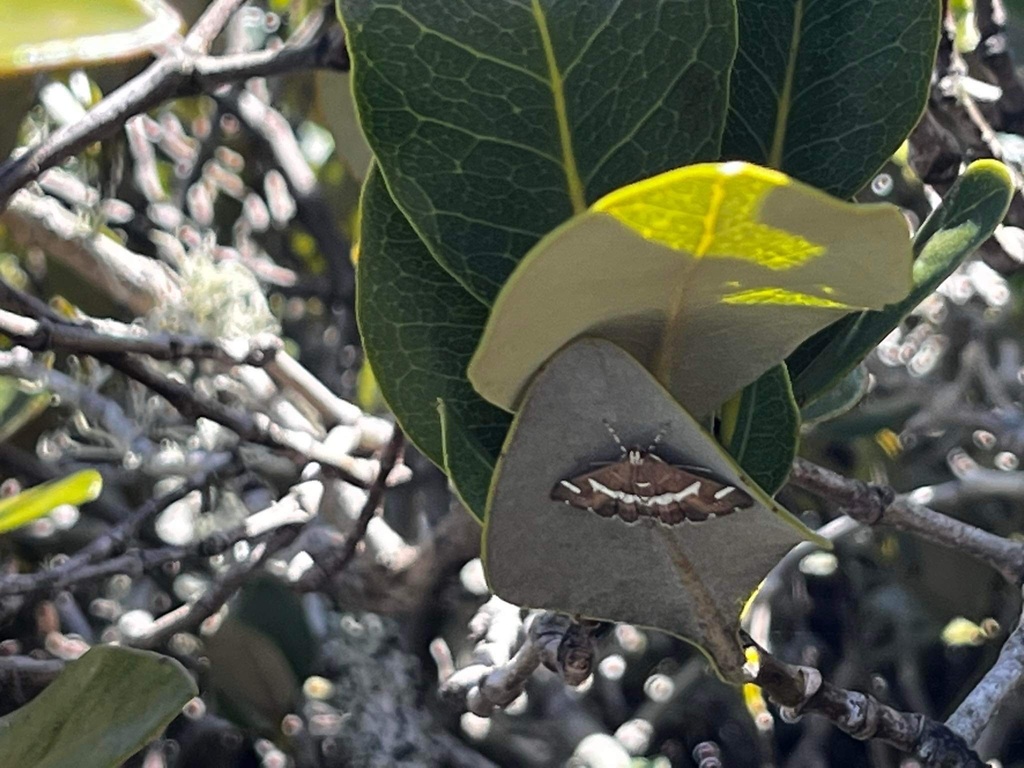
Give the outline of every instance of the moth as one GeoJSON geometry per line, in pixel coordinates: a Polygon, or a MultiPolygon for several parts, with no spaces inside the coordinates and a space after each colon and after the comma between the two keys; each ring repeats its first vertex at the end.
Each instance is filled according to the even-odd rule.
{"type": "Polygon", "coordinates": [[[603,517],[619,517],[628,524],[643,518],[650,518],[667,525],[677,525],[684,521],[701,522],[715,516],[726,515],[755,505],[753,498],[744,491],[707,475],[701,469],[680,467],[668,463],[651,450],[630,448],[622,460],[559,482],[551,491],[551,498],[577,508],[594,512],[603,517]]]}

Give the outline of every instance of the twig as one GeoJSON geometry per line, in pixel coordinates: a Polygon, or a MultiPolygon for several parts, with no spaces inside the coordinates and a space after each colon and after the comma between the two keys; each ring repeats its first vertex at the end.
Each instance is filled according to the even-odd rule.
{"type": "Polygon", "coordinates": [[[221,0],[210,7],[186,38],[184,43],[163,54],[143,72],[114,91],[89,110],[85,117],[58,130],[21,155],[0,164],[0,210],[6,206],[12,194],[47,169],[80,152],[94,142],[109,137],[130,118],[171,99],[211,91],[222,85],[259,75],[266,76],[319,67],[347,70],[348,60],[339,26],[333,16],[333,10],[311,14],[308,23],[311,27],[276,51],[217,58],[205,55],[209,45],[241,0],[221,0]]]}
{"type": "MultiPolygon", "coordinates": [[[[240,364],[259,366],[265,365],[281,345],[280,340],[269,335],[250,342],[245,352],[228,349],[217,341],[200,337],[162,332],[150,333],[138,327],[118,324],[124,330],[116,335],[97,330],[89,324],[55,323],[45,318],[34,319],[0,309],[0,332],[19,345],[35,351],[57,349],[82,354],[101,355],[106,353],[123,354],[127,353],[142,354],[158,360],[177,360],[185,358],[215,360],[233,365],[240,364]]],[[[4,302],[0,287],[0,303],[4,302]]]]}
{"type": "Polygon", "coordinates": [[[943,766],[947,768],[981,768],[985,765],[960,736],[948,727],[916,713],[901,712],[880,702],[874,696],[840,688],[823,680],[819,671],[811,667],[790,665],[780,661],[764,651],[759,651],[757,664],[748,665],[751,681],[762,688],[782,708],[783,718],[792,722],[803,714],[812,713],[824,716],[837,727],[858,740],[878,739],[920,759],[927,765],[943,766]]]}
{"type": "Polygon", "coordinates": [[[139,648],[150,649],[157,647],[177,633],[192,630],[219,610],[244,584],[252,573],[271,556],[291,543],[299,533],[297,527],[291,526],[276,530],[265,543],[258,545],[248,559],[232,568],[196,600],[166,614],[155,621],[145,633],[126,639],[126,644],[139,648]]]}
{"type": "Polygon", "coordinates": [[[379,472],[369,487],[367,497],[356,523],[347,534],[344,543],[340,549],[326,551],[313,566],[297,581],[297,588],[306,591],[317,591],[334,575],[342,571],[355,555],[358,546],[366,534],[367,529],[381,502],[387,486],[388,477],[400,459],[404,444],[404,433],[396,424],[391,439],[381,455],[379,472]]]}
{"type": "Polygon", "coordinates": [[[134,514],[95,539],[76,553],[60,563],[48,569],[29,574],[12,574],[0,576],[0,597],[53,589],[58,585],[72,583],[75,573],[120,551],[138,532],[146,523],[173,503],[208,484],[213,474],[226,470],[231,460],[228,454],[214,459],[205,470],[190,477],[177,488],[142,505],[134,514]]]}
{"type": "Polygon", "coordinates": [[[962,736],[967,743],[973,745],[977,743],[986,727],[990,723],[1005,700],[1018,689],[1024,677],[1024,615],[1017,626],[1006,640],[995,663],[945,723],[947,727],[962,736]]]}
{"type": "MultiPolygon", "coordinates": [[[[106,293],[138,315],[143,315],[160,304],[181,302],[181,290],[178,278],[164,264],[132,252],[113,239],[88,227],[74,214],[53,198],[22,190],[6,201],[8,206],[0,220],[9,226],[13,237],[21,243],[38,245],[76,271],[80,276],[106,293]]],[[[5,197],[0,190],[0,199],[5,197]]]]}
{"type": "Polygon", "coordinates": [[[1024,545],[1000,537],[932,510],[905,497],[897,497],[892,489],[849,479],[798,457],[794,464],[790,480],[793,484],[838,504],[847,515],[867,525],[884,524],[904,531],[911,532],[940,545],[966,553],[998,570],[1011,584],[1019,585],[1024,578],[1024,545]]]}

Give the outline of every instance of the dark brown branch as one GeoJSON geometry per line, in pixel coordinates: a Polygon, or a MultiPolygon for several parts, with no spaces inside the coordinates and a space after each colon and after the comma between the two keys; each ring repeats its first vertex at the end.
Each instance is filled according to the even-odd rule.
{"type": "Polygon", "coordinates": [[[174,490],[141,506],[133,515],[91,541],[88,545],[60,563],[48,569],[29,574],[12,574],[0,576],[0,597],[54,589],[59,585],[73,583],[75,574],[121,551],[126,544],[134,538],[145,524],[173,503],[183,498],[193,491],[203,488],[207,484],[214,473],[227,470],[227,460],[223,459],[213,463],[205,470],[192,476],[174,490]]]}
{"type": "Polygon", "coordinates": [[[236,565],[196,600],[186,604],[154,621],[146,633],[127,639],[127,644],[140,648],[151,649],[161,645],[177,633],[193,630],[215,613],[243,586],[250,576],[271,556],[291,543],[299,533],[297,527],[291,526],[275,531],[265,543],[257,546],[262,547],[262,551],[245,561],[236,565]]]}
{"type": "Polygon", "coordinates": [[[943,766],[947,768],[981,768],[985,765],[962,738],[946,726],[917,713],[902,712],[882,703],[870,695],[837,687],[824,680],[815,668],[785,664],[764,651],[759,651],[759,661],[754,667],[752,681],[763,689],[773,701],[783,707],[783,718],[792,721],[805,714],[817,714],[825,717],[837,727],[858,740],[878,739],[920,759],[926,765],[943,766]]]}
{"type": "Polygon", "coordinates": [[[0,164],[0,209],[6,208],[12,194],[47,169],[80,152],[93,143],[113,135],[132,117],[171,99],[211,91],[222,85],[259,75],[280,74],[317,67],[347,69],[348,62],[339,28],[331,9],[310,15],[308,21],[314,31],[305,28],[294,44],[290,41],[272,54],[231,56],[221,60],[206,55],[209,44],[239,4],[239,0],[221,0],[210,7],[186,38],[184,46],[179,46],[160,56],[146,70],[111,93],[92,108],[83,119],[61,128],[24,153],[0,164]]]}
{"type": "Polygon", "coordinates": [[[404,433],[396,424],[391,438],[381,455],[379,472],[368,490],[367,497],[356,522],[346,536],[343,545],[338,549],[324,552],[315,563],[297,582],[298,588],[305,591],[315,591],[321,588],[331,577],[344,569],[354,556],[360,543],[366,535],[367,529],[383,498],[389,476],[401,457],[404,445],[404,433]]]}
{"type": "Polygon", "coordinates": [[[794,464],[790,482],[836,504],[852,518],[868,525],[883,524],[904,531],[911,532],[940,545],[966,553],[998,570],[1011,584],[1019,585],[1024,579],[1024,545],[985,531],[932,510],[905,497],[897,497],[892,489],[846,478],[798,457],[794,464]]]}

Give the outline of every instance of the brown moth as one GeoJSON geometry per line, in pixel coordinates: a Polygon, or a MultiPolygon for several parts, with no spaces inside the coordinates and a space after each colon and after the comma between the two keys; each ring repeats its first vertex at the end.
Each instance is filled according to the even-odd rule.
{"type": "Polygon", "coordinates": [[[632,447],[622,460],[559,482],[551,491],[551,498],[574,507],[594,512],[604,517],[618,516],[629,524],[646,516],[667,525],[675,525],[685,521],[698,522],[753,506],[754,499],[742,490],[700,473],[699,469],[678,467],[667,463],[653,452],[632,447]]]}

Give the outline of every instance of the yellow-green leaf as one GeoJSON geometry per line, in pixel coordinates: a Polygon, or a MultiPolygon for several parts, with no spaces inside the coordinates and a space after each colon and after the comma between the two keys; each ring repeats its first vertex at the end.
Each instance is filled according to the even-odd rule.
{"type": "Polygon", "coordinates": [[[9,531],[25,525],[50,513],[55,508],[63,504],[80,505],[96,499],[102,490],[102,477],[97,471],[89,469],[76,472],[66,477],[44,483],[7,498],[0,499],[0,533],[9,531]]]}
{"type": "Polygon", "coordinates": [[[0,5],[0,77],[43,69],[66,68],[142,55],[177,34],[182,22],[174,8],[161,0],[89,0],[88,4],[73,0],[47,0],[47,2],[7,2],[0,5]]]}
{"type": "Polygon", "coordinates": [[[501,408],[514,409],[530,377],[560,346],[585,333],[612,340],[641,361],[683,406],[699,419],[780,361],[808,336],[853,310],[880,307],[903,298],[911,286],[911,254],[906,223],[898,209],[889,205],[854,205],[837,200],[778,172],[739,162],[687,166],[617,190],[546,237],[525,258],[500,293],[467,373],[478,392],[501,408]]]}
{"type": "Polygon", "coordinates": [[[637,361],[608,341],[585,339],[568,346],[545,365],[528,390],[497,465],[486,514],[483,558],[489,586],[502,598],[519,605],[653,627],[681,636],[703,647],[728,676],[738,648],[734,639],[744,601],[788,549],[813,534],[771,500],[701,427],[672,398],[637,361]],[[701,522],[669,526],[646,519],[631,524],[551,500],[551,490],[561,481],[592,469],[595,463],[620,460],[622,451],[609,434],[609,424],[625,446],[648,446],[659,436],[657,454],[672,464],[685,465],[745,491],[755,499],[755,506],[701,522]]]}

